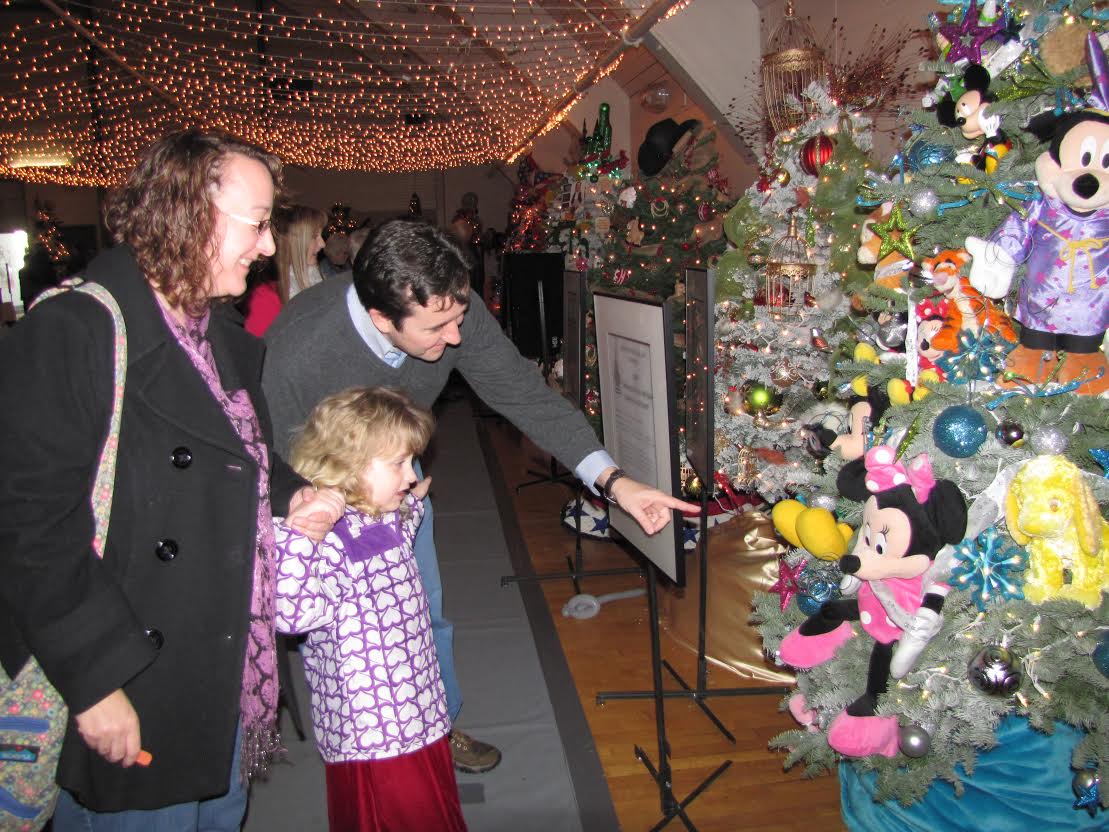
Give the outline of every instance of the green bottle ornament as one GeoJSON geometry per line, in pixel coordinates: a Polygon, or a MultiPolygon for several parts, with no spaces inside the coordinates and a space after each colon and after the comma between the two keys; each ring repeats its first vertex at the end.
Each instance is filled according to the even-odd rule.
{"type": "Polygon", "coordinates": [[[609,118],[610,106],[607,102],[602,102],[599,106],[598,119],[595,125],[593,136],[593,151],[601,156],[607,155],[611,147],[612,139],[612,130],[609,118]]]}

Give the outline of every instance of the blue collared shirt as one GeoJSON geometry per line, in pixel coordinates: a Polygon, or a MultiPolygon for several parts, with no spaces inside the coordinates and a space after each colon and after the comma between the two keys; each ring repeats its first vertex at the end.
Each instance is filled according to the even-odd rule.
{"type": "Polygon", "coordinates": [[[348,310],[355,329],[371,351],[386,364],[394,369],[400,367],[407,357],[406,353],[393,345],[375,326],[370,316],[359,300],[355,287],[351,284],[346,294],[348,310]]]}

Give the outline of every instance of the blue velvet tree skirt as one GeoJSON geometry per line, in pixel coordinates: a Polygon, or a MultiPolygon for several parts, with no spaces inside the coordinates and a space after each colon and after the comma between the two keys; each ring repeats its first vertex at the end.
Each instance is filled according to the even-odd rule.
{"type": "Polygon", "coordinates": [[[1085,809],[1073,809],[1075,798],[1071,786],[1074,772],[1070,767],[1071,753],[1082,734],[1064,723],[1056,723],[1054,735],[1045,735],[1029,727],[1027,720],[1010,716],[999,725],[997,747],[977,758],[973,779],[964,777],[965,793],[959,799],[950,783],[937,781],[921,800],[906,808],[895,801],[874,803],[874,774],[862,775],[846,761],[839,766],[843,820],[850,829],[862,832],[947,832],[959,829],[986,832],[1101,830],[1109,830],[1109,810],[1099,810],[1092,818],[1085,809]]]}

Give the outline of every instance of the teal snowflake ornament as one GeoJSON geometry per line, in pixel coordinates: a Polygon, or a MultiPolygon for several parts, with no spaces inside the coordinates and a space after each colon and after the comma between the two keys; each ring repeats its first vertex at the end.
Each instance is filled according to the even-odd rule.
{"type": "Polygon", "coordinates": [[[995,527],[990,527],[973,539],[966,539],[956,546],[951,574],[951,583],[958,588],[970,592],[979,610],[984,611],[991,602],[998,602],[1024,598],[1020,582],[1013,573],[1023,572],[1027,565],[1027,551],[1002,537],[995,527]]]}
{"type": "Polygon", "coordinates": [[[935,363],[944,371],[948,383],[963,384],[977,380],[992,381],[1003,374],[1007,355],[1015,348],[1015,344],[986,331],[976,334],[963,329],[958,336],[958,352],[942,355],[935,363]]]}

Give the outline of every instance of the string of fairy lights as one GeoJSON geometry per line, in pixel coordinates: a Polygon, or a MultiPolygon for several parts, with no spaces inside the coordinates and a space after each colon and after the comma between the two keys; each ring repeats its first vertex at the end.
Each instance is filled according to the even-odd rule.
{"type": "Polygon", "coordinates": [[[530,136],[552,124],[551,110],[599,60],[621,42],[623,30],[651,0],[481,0],[464,4],[401,0],[332,0],[325,5],[297,0],[265,0],[242,7],[232,0],[126,0],[45,5],[35,13],[18,11],[6,0],[0,20],[0,176],[57,184],[107,186],[118,183],[144,146],[169,129],[193,123],[230,130],[279,154],[286,163],[328,169],[399,172],[446,168],[503,159],[530,136]]]}

